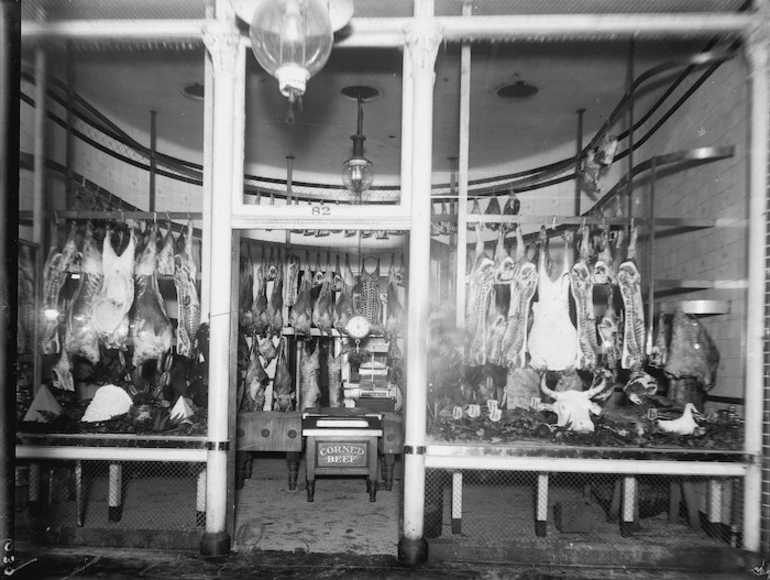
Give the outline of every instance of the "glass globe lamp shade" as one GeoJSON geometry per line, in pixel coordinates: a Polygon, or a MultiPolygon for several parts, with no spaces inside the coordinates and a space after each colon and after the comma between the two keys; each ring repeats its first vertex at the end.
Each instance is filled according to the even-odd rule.
{"type": "Polygon", "coordinates": [[[368,190],[372,183],[374,175],[372,162],[361,156],[354,156],[345,161],[343,166],[342,177],[344,186],[354,194],[359,195],[368,190]]]}
{"type": "Polygon", "coordinates": [[[333,42],[333,33],[329,13],[324,3],[319,0],[262,0],[255,9],[250,28],[250,36],[253,52],[260,65],[270,74],[277,78],[281,93],[292,101],[304,94],[307,80],[322,69],[329,57],[333,42]]]}

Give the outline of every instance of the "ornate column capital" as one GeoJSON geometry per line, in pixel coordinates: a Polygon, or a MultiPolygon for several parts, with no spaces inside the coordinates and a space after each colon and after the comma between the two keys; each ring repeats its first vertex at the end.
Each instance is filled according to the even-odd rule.
{"type": "Polygon", "coordinates": [[[233,74],[235,69],[236,58],[240,40],[240,35],[233,27],[219,20],[210,20],[204,26],[202,33],[202,38],[205,45],[212,58],[213,68],[214,74],[225,73],[233,74]]]}
{"type": "Polygon", "coordinates": [[[429,70],[433,73],[438,50],[443,37],[443,27],[436,22],[431,20],[424,21],[418,21],[414,24],[408,26],[405,30],[405,44],[411,58],[413,74],[422,71],[429,70]]]}

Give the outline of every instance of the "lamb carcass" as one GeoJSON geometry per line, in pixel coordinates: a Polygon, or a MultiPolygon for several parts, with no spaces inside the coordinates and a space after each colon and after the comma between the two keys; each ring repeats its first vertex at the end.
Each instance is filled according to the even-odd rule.
{"type": "Polygon", "coordinates": [[[124,350],[127,345],[129,329],[129,321],[128,316],[134,297],[134,286],[133,275],[135,251],[135,236],[133,230],[129,228],[129,242],[120,256],[115,253],[111,241],[111,231],[109,227],[105,231],[102,254],[103,283],[101,289],[94,302],[93,317],[94,325],[99,336],[107,348],[124,350]]]}
{"type": "Polygon", "coordinates": [[[278,349],[278,353],[276,369],[273,385],[273,410],[285,412],[293,410],[293,401],[294,397],[292,385],[292,377],[287,364],[285,352],[285,339],[282,338],[278,349]]]}
{"type": "Polygon", "coordinates": [[[250,350],[249,361],[244,381],[244,392],[239,411],[263,411],[266,397],[266,388],[270,380],[259,358],[256,339],[255,338],[250,350]]]}
{"type": "Polygon", "coordinates": [[[280,336],[283,330],[284,323],[283,316],[283,267],[280,263],[280,253],[279,256],[279,261],[276,266],[277,270],[273,283],[270,299],[268,303],[267,314],[268,327],[271,336],[280,336]]]}
{"type": "Polygon", "coordinates": [[[290,324],[294,329],[297,335],[309,336],[311,331],[312,318],[311,283],[312,276],[309,267],[309,257],[306,251],[306,262],[307,266],[303,273],[301,278],[296,302],[290,314],[290,324]]]}
{"type": "Polygon", "coordinates": [[[533,305],[533,323],[528,345],[531,358],[530,364],[535,370],[570,371],[575,367],[577,356],[577,332],[570,319],[569,306],[570,281],[569,276],[572,247],[571,243],[574,233],[570,231],[564,232],[565,247],[562,271],[554,281],[550,277],[545,263],[549,260],[546,229],[544,225],[540,231],[541,250],[538,268],[538,302],[533,305]]]}
{"type": "Polygon", "coordinates": [[[342,407],[343,392],[342,379],[342,365],[343,353],[335,356],[333,347],[330,344],[327,353],[328,382],[329,398],[329,407],[335,408],[342,407]]]}
{"type": "Polygon", "coordinates": [[[300,349],[301,354],[300,367],[300,400],[302,409],[320,407],[320,403],[321,395],[319,383],[320,361],[320,345],[317,340],[314,341],[305,341],[304,347],[300,349]],[[308,352],[311,345],[314,347],[312,353],[308,352]]]}
{"type": "Polygon", "coordinates": [[[69,311],[66,326],[66,347],[70,356],[81,356],[93,364],[97,363],[100,357],[97,333],[93,318],[93,309],[94,303],[101,289],[103,279],[101,255],[94,241],[92,224],[88,222],[83,244],[80,281],[69,311]]]}
{"type": "Polygon", "coordinates": [[[399,300],[398,289],[398,285],[396,276],[395,255],[394,255],[390,265],[386,289],[387,318],[385,326],[385,334],[390,340],[394,340],[402,334],[404,321],[404,310],[399,300]]]}
{"type": "Polygon", "coordinates": [[[266,265],[264,259],[264,250],[262,250],[261,260],[256,264],[256,268],[253,277],[253,293],[252,314],[253,332],[259,336],[267,336],[269,328],[268,309],[267,286],[265,278],[266,265]]]}
{"type": "Polygon", "coordinates": [[[173,276],[175,267],[174,263],[175,247],[175,241],[172,232],[170,219],[167,223],[168,229],[166,236],[164,237],[157,257],[158,267],[158,274],[165,276],[173,276]]]}
{"type": "Polygon", "coordinates": [[[254,316],[252,308],[254,299],[253,292],[254,283],[253,276],[254,265],[251,256],[251,250],[250,246],[243,244],[241,248],[239,263],[239,298],[238,302],[239,320],[239,325],[245,333],[249,333],[253,331],[254,325],[254,316]]]}
{"type": "Polygon", "coordinates": [[[330,266],[326,271],[320,292],[315,302],[312,313],[312,322],[319,330],[323,335],[331,335],[333,323],[333,306],[334,306],[332,289],[333,277],[330,266]]]}
{"type": "Polygon", "coordinates": [[[178,310],[177,343],[177,353],[192,359],[197,351],[197,334],[200,327],[200,315],[201,307],[197,289],[197,266],[191,251],[193,244],[193,224],[190,219],[187,228],[187,235],[180,236],[183,240],[182,247],[175,256],[174,282],[177,294],[178,310]]]}
{"type": "Polygon", "coordinates": [[[157,225],[153,224],[145,247],[137,261],[134,272],[135,298],[130,315],[130,332],[134,349],[132,360],[133,366],[138,367],[148,360],[158,359],[172,347],[173,329],[166,312],[164,303],[159,291],[157,277],[157,225]]]}
{"type": "Polygon", "coordinates": [[[334,307],[334,327],[341,333],[345,333],[348,322],[353,315],[353,291],[355,284],[355,278],[350,267],[349,261],[349,257],[346,253],[345,264],[342,275],[342,288],[338,300],[334,307]]]}
{"type": "Polygon", "coordinates": [[[287,307],[291,307],[296,303],[298,290],[298,280],[300,268],[300,264],[299,257],[294,254],[292,254],[289,258],[286,268],[285,290],[286,294],[285,303],[287,307]]]}

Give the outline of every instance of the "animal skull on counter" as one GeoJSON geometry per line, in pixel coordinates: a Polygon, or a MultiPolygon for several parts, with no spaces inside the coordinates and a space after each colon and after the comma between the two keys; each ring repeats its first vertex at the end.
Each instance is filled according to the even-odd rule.
{"type": "Polygon", "coordinates": [[[603,383],[584,391],[571,390],[559,392],[551,390],[546,384],[546,373],[543,373],[541,380],[541,389],[545,394],[554,399],[554,403],[540,405],[540,410],[550,410],[558,416],[557,427],[566,427],[575,432],[589,433],[594,431],[594,424],[589,414],[598,415],[602,414],[602,408],[591,399],[602,391],[604,387],[603,383]]]}

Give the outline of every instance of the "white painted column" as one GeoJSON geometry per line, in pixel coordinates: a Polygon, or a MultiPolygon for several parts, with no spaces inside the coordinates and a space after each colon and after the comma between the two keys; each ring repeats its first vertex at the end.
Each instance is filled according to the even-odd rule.
{"type": "Polygon", "coordinates": [[[768,518],[768,497],[762,504],[762,457],[764,388],[763,350],[764,346],[765,318],[759,314],[764,312],[766,281],[765,261],[766,257],[767,198],[768,126],[770,122],[768,82],[768,59],[767,8],[763,7],[755,17],[764,21],[765,26],[757,26],[748,39],[747,50],[750,90],[750,137],[748,263],[748,271],[745,379],[745,429],[744,452],[755,460],[749,465],[744,481],[743,522],[743,544],[745,549],[757,553],[760,549],[760,534],[763,514],[768,518]]]}
{"type": "Polygon", "coordinates": [[[463,487],[463,471],[457,471],[452,474],[452,495],[451,518],[451,528],[453,534],[462,534],[462,509],[463,487]]]}
{"type": "Polygon", "coordinates": [[[433,1],[415,2],[415,19],[406,36],[406,48],[411,65],[413,95],[411,116],[413,120],[412,136],[411,213],[411,229],[409,239],[409,265],[406,362],[404,485],[405,493],[404,499],[403,538],[399,545],[399,559],[415,562],[427,558],[427,550],[423,536],[425,489],[425,473],[424,460],[426,434],[427,366],[427,337],[430,286],[426,278],[430,265],[430,201],[432,166],[433,101],[434,67],[441,36],[441,30],[432,19],[433,1]]]}
{"type": "Polygon", "coordinates": [[[32,339],[34,345],[33,372],[33,394],[37,394],[42,382],[42,358],[40,351],[41,318],[39,314],[42,310],[43,292],[42,272],[47,250],[44,243],[44,234],[47,136],[47,105],[48,61],[45,49],[40,47],[35,53],[35,84],[34,150],[33,169],[33,228],[32,241],[39,245],[34,257],[35,278],[34,293],[34,313],[32,339]]]}
{"type": "MultiPolygon", "coordinates": [[[[210,327],[209,364],[208,420],[206,496],[206,530],[201,539],[201,552],[205,555],[219,555],[229,553],[230,539],[226,531],[227,497],[228,418],[230,359],[231,276],[232,272],[231,199],[226,198],[215,203],[211,202],[211,231],[218,234],[211,237],[209,329],[210,327]]],[[[239,35],[233,24],[223,20],[207,21],[202,37],[212,59],[214,108],[213,113],[212,165],[203,169],[212,173],[212,191],[229,196],[233,189],[233,134],[235,130],[243,131],[243,127],[235,127],[233,111],[236,81],[236,64],[239,42],[239,35]]]]}

